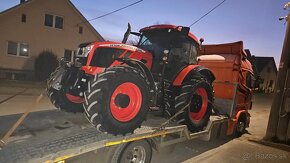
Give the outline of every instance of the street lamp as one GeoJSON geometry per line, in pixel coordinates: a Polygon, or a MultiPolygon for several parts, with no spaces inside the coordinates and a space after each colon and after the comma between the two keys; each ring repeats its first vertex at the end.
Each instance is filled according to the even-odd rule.
{"type": "Polygon", "coordinates": [[[288,15],[284,17],[280,17],[279,20],[286,20],[287,25],[283,48],[280,62],[279,66],[279,70],[277,78],[277,82],[275,88],[275,96],[273,100],[267,129],[266,135],[264,139],[271,141],[275,140],[280,142],[289,143],[290,139],[290,119],[289,121],[290,113],[290,85],[288,84],[290,79],[290,23],[290,1],[284,5],[284,9],[289,11],[288,15]]]}

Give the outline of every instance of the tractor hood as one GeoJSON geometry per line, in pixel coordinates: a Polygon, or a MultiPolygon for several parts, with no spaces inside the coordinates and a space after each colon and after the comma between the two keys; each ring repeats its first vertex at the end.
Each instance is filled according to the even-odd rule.
{"type": "Polygon", "coordinates": [[[152,60],[152,54],[148,52],[137,47],[121,43],[115,42],[96,42],[86,46],[89,48],[89,52],[87,56],[87,60],[86,65],[82,68],[86,73],[94,75],[97,73],[103,72],[105,68],[115,66],[123,64],[116,59],[120,58],[129,58],[138,60],[143,61],[148,68],[151,68],[152,60]]]}

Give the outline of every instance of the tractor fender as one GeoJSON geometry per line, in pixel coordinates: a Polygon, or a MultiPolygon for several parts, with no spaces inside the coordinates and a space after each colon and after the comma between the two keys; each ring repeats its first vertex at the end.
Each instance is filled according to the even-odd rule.
{"type": "Polygon", "coordinates": [[[154,103],[156,102],[156,98],[154,94],[156,94],[156,89],[154,80],[153,76],[151,72],[146,66],[143,62],[135,59],[125,58],[118,58],[117,60],[128,65],[129,66],[136,68],[140,70],[145,74],[147,78],[150,83],[150,93],[152,93],[152,96],[151,97],[153,98],[152,101],[154,103]]]}
{"type": "Polygon", "coordinates": [[[185,80],[195,74],[199,74],[206,78],[211,84],[215,79],[215,77],[213,73],[208,69],[202,66],[198,65],[189,65],[182,69],[180,73],[178,74],[173,83],[174,86],[180,86],[183,82],[185,80]]]}

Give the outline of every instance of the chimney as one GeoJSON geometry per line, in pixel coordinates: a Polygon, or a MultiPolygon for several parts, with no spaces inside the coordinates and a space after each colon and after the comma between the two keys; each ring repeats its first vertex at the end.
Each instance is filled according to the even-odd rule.
{"type": "Polygon", "coordinates": [[[24,3],[25,2],[27,1],[25,0],[20,0],[20,4],[24,3]]]}

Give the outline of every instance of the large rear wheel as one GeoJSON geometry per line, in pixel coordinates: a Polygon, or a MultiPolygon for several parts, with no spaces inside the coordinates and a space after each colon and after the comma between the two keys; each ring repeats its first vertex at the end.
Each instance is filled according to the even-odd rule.
{"type": "Polygon", "coordinates": [[[207,124],[209,120],[212,110],[213,94],[213,90],[211,84],[209,84],[206,80],[200,79],[194,79],[189,82],[184,83],[182,86],[180,94],[176,97],[175,98],[175,110],[176,112],[186,107],[183,112],[179,115],[178,114],[177,119],[178,123],[182,124],[187,125],[189,130],[192,132],[196,132],[202,130],[207,124]]]}
{"type": "Polygon", "coordinates": [[[135,68],[126,66],[120,66],[116,67],[107,68],[106,71],[96,76],[89,83],[88,89],[85,93],[85,104],[84,102],[85,113],[89,121],[96,126],[97,129],[101,131],[110,133],[115,135],[120,134],[132,133],[137,127],[140,127],[146,116],[149,108],[149,86],[148,81],[141,71],[135,68]]]}

